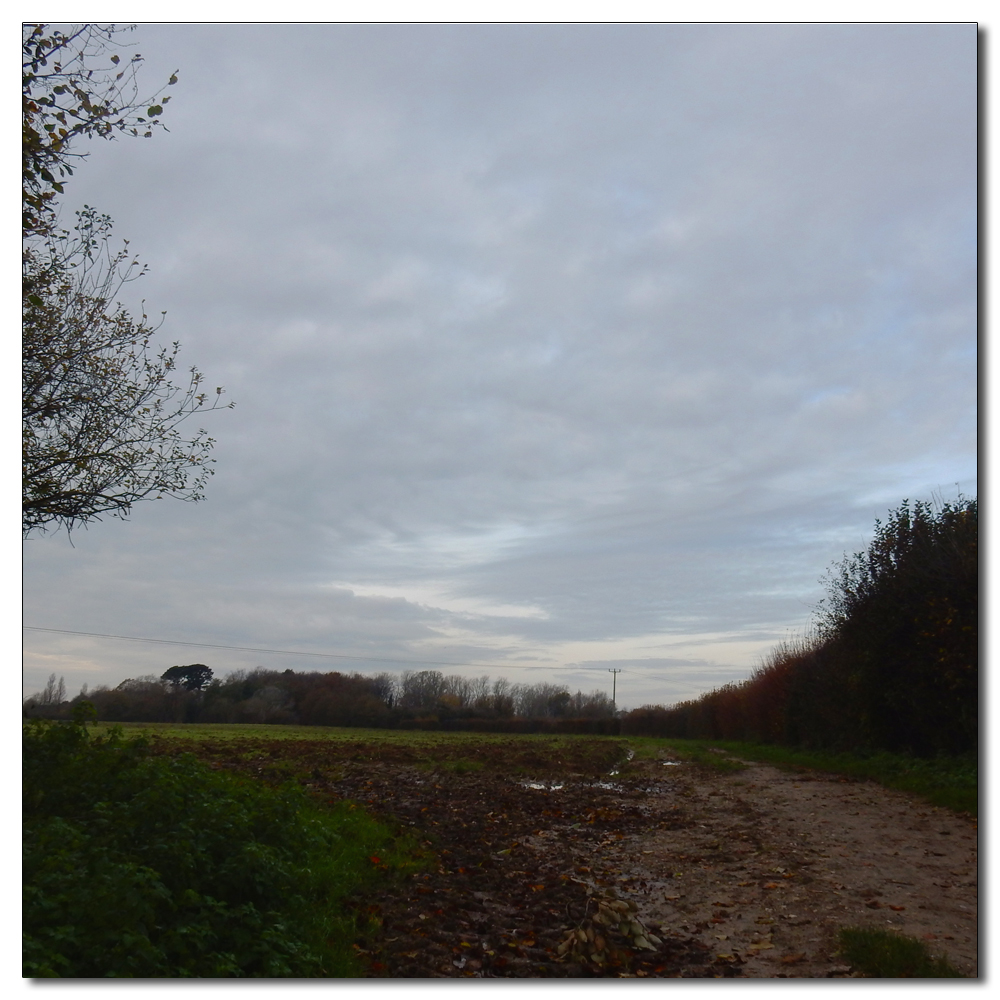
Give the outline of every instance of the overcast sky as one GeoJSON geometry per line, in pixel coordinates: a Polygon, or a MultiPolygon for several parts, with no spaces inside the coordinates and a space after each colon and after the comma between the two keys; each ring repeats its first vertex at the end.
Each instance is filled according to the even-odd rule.
{"type": "Polygon", "coordinates": [[[776,642],[807,627],[830,564],[868,544],[875,521],[905,499],[976,495],[976,26],[931,24],[140,26],[135,35],[148,91],[180,71],[163,119],[171,132],[143,141],[98,142],[65,190],[64,217],[86,202],[109,214],[151,271],[128,294],[167,316],[162,331],[237,407],[205,417],[218,463],[202,504],[162,500],[135,506],[132,518],[29,539],[25,548],[25,623],[44,628],[342,655],[342,660],[26,632],[26,692],[61,674],[70,692],[199,661],[221,674],[237,668],[398,670],[423,668],[608,690],[616,667],[619,704],[670,703],[744,677],[776,642]]]}

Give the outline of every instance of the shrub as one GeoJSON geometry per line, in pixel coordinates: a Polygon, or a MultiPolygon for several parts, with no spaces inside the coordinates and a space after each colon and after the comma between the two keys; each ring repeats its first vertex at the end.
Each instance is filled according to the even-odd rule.
{"type": "Polygon", "coordinates": [[[143,738],[125,739],[119,729],[104,738],[92,738],[81,724],[54,724],[33,720],[24,727],[24,941],[24,977],[319,977],[358,974],[351,950],[354,928],[347,903],[349,895],[376,875],[370,855],[384,854],[389,832],[358,809],[324,809],[295,787],[276,789],[203,766],[190,755],[178,758],[152,757],[143,738]]]}
{"type": "Polygon", "coordinates": [[[879,978],[962,978],[962,974],[949,963],[946,958],[933,956],[924,943],[917,939],[886,930],[860,927],[848,927],[839,932],[840,953],[859,971],[868,977],[879,978]]]}
{"type": "Polygon", "coordinates": [[[871,746],[923,754],[967,752],[976,748],[978,736],[978,501],[961,499],[934,512],[928,503],[902,503],[885,524],[879,523],[868,550],[843,561],[832,576],[819,627],[844,665],[841,671],[859,707],[861,729],[871,746]]]}

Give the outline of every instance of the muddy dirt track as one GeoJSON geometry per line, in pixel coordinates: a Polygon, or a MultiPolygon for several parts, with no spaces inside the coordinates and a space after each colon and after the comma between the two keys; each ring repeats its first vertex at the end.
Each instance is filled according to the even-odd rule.
{"type": "Polygon", "coordinates": [[[556,743],[502,737],[421,744],[281,740],[201,743],[197,753],[219,766],[258,773],[287,772],[290,761],[308,786],[325,797],[353,799],[412,832],[432,851],[436,863],[365,904],[381,928],[363,944],[371,976],[413,978],[550,977],[847,977],[855,974],[836,953],[836,931],[847,924],[889,928],[921,938],[968,976],[977,976],[977,832],[975,822],[879,786],[812,772],[788,772],[755,763],[734,774],[671,760],[666,749],[657,759],[626,759],[626,742],[580,738],[556,743]]]}

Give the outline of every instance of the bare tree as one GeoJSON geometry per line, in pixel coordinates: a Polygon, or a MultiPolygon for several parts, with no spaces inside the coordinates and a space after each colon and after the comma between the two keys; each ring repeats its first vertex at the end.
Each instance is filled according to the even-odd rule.
{"type": "Polygon", "coordinates": [[[65,699],[66,690],[65,686],[64,677],[59,677],[58,682],[54,671],[49,677],[46,685],[42,692],[33,696],[29,700],[36,705],[45,706],[56,706],[61,704],[65,699]]]}
{"type": "Polygon", "coordinates": [[[114,254],[108,247],[110,220],[88,208],[80,213],[74,237],[58,233],[24,254],[22,405],[23,486],[23,533],[55,524],[71,529],[108,513],[124,518],[137,500],[169,496],[198,501],[211,471],[213,441],[202,427],[191,437],[183,437],[179,426],[196,412],[220,408],[221,387],[211,397],[201,390],[202,374],[192,366],[182,386],[173,381],[179,344],[157,349],[152,342],[157,329],[144,314],[138,321],[113,300],[124,283],[142,274],[126,247],[114,254]]]}
{"type": "Polygon", "coordinates": [[[373,691],[380,700],[390,709],[394,707],[398,697],[398,685],[396,676],[389,672],[382,672],[370,678],[373,691]]]}
{"type": "Polygon", "coordinates": [[[515,702],[513,686],[507,678],[499,678],[493,683],[490,700],[490,706],[500,717],[508,717],[514,714],[515,702]]]}
{"type": "Polygon", "coordinates": [[[482,710],[489,708],[490,686],[490,679],[488,675],[484,675],[470,680],[469,704],[474,708],[482,710]]]}
{"type": "Polygon", "coordinates": [[[400,694],[399,703],[401,707],[411,709],[428,709],[436,707],[442,695],[446,693],[445,688],[445,679],[442,673],[438,671],[425,670],[416,672],[404,671],[400,678],[400,694]]]}
{"type": "Polygon", "coordinates": [[[124,285],[144,273],[125,245],[117,252],[110,248],[111,219],[85,206],[72,233],[57,228],[54,201],[79,154],[70,151],[72,141],[81,136],[150,135],[168,97],[139,111],[134,73],[142,57],[135,53],[123,68],[116,51],[119,28],[84,25],[66,32],[28,23],[23,31],[23,180],[22,313],[23,335],[22,415],[23,455],[23,533],[60,525],[69,530],[109,514],[125,518],[136,501],[170,496],[197,501],[210,474],[212,440],[203,428],[186,438],[178,429],[193,413],[220,408],[221,387],[212,398],[201,390],[202,374],[193,366],[179,385],[174,382],[179,344],[159,348],[154,341],[158,328],[144,313],[136,320],[115,300],[124,285]]]}

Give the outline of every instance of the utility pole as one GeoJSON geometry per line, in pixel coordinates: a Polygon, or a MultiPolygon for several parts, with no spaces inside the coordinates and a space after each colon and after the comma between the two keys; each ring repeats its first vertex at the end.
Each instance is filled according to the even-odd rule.
{"type": "Polygon", "coordinates": [[[616,685],[617,673],[621,672],[621,668],[608,668],[613,675],[613,704],[615,712],[617,712],[616,701],[616,685]]]}

